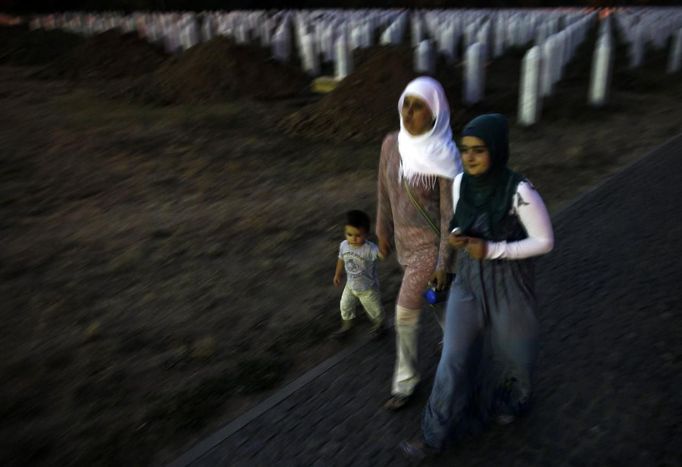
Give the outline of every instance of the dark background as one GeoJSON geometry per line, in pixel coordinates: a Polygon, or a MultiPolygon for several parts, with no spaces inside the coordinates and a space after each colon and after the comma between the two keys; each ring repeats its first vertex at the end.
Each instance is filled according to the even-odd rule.
{"type": "Polygon", "coordinates": [[[271,9],[296,8],[394,8],[398,7],[419,8],[461,8],[494,7],[504,8],[517,7],[530,7],[585,6],[589,7],[629,5],[656,6],[681,5],[682,1],[650,0],[623,0],[619,1],[597,0],[582,0],[570,2],[558,0],[471,0],[467,1],[429,0],[302,0],[236,0],[229,1],[211,0],[33,0],[0,0],[0,11],[18,13],[82,10],[93,11],[115,10],[120,11],[149,10],[198,10],[271,9]]]}

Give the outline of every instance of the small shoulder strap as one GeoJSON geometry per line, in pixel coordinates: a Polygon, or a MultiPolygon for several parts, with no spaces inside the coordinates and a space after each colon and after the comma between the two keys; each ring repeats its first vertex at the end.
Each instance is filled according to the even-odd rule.
{"type": "Polygon", "coordinates": [[[440,229],[432,220],[428,214],[423,207],[415,197],[412,192],[406,179],[403,177],[403,184],[411,202],[417,210],[424,218],[437,237],[440,238],[440,229]]]}

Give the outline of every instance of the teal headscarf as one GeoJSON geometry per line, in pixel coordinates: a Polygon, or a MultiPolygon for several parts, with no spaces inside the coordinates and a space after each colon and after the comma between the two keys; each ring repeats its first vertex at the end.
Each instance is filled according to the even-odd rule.
{"type": "Polygon", "coordinates": [[[487,215],[490,240],[501,240],[501,224],[510,210],[514,194],[520,181],[524,179],[521,175],[514,172],[507,168],[509,154],[508,125],[507,120],[502,114],[485,114],[471,120],[463,129],[462,136],[474,136],[484,141],[491,158],[491,166],[484,174],[477,176],[471,176],[464,172],[460,187],[460,195],[455,214],[451,223],[451,228],[458,226],[462,229],[465,235],[472,235],[471,228],[482,213],[487,215]]]}

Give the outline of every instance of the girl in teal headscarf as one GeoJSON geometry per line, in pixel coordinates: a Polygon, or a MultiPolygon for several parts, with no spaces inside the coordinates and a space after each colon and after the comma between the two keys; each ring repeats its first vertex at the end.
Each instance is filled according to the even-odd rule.
{"type": "Polygon", "coordinates": [[[535,316],[534,270],[532,257],[549,252],[553,246],[553,233],[549,216],[540,196],[528,180],[507,168],[509,152],[507,119],[499,114],[485,114],[474,119],[464,127],[460,148],[464,169],[453,181],[453,216],[450,226],[454,233],[449,238],[449,245],[464,252],[458,255],[457,273],[450,290],[446,311],[443,349],[430,398],[423,414],[421,439],[401,443],[401,451],[410,458],[420,458],[439,451],[473,428],[494,419],[501,423],[508,423],[527,408],[530,399],[532,374],[537,352],[538,328],[535,316]]]}

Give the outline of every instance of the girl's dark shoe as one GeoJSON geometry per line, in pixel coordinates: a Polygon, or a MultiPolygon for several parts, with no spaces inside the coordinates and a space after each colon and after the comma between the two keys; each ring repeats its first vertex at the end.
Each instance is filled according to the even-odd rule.
{"type": "Polygon", "coordinates": [[[498,415],[495,419],[496,424],[502,426],[510,425],[512,423],[517,419],[514,415],[506,414],[500,414],[502,415],[498,415]]]}
{"type": "Polygon", "coordinates": [[[414,463],[419,463],[425,459],[439,454],[440,450],[430,446],[422,439],[419,439],[411,441],[402,441],[399,446],[400,451],[405,458],[414,463]]]}

